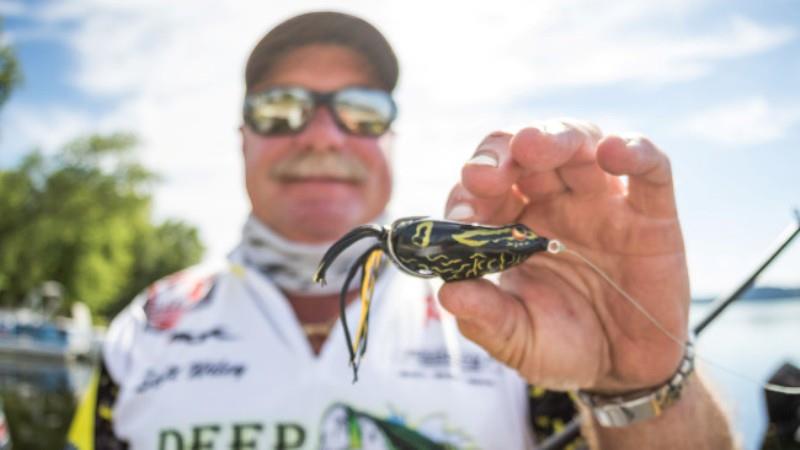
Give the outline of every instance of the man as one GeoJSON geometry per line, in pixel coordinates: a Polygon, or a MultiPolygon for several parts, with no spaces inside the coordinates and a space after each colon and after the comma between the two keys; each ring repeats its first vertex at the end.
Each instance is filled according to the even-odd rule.
{"type": "MultiPolygon", "coordinates": [[[[595,126],[577,121],[550,121],[512,133],[489,133],[463,168],[461,182],[453,188],[446,210],[451,220],[497,224],[520,222],[585,256],[641,303],[649,318],[575,254],[537,256],[502,274],[498,284],[482,279],[443,284],[435,298],[429,284],[386,266],[379,273],[371,312],[369,353],[364,358],[358,383],[351,383],[343,331],[333,326],[339,315],[338,290],[362,246],[342,256],[329,271],[326,288],[310,284],[321,255],[332,242],[359,224],[388,220],[382,215],[392,189],[387,150],[395,107],[390,95],[399,74],[394,52],[378,31],[361,19],[338,13],[310,13],[287,20],[268,33],[254,49],[247,63],[242,150],[252,214],[226,268],[210,272],[192,268],[154,284],[115,320],[109,331],[98,379],[77,415],[71,443],[78,448],[238,449],[253,448],[473,448],[504,449],[531,448],[534,440],[528,421],[547,417],[529,417],[528,386],[581,392],[577,399],[590,443],[599,448],[731,448],[727,423],[698,376],[691,375],[691,353],[685,350],[689,294],[687,270],[667,157],[644,137],[604,136],[595,126]]],[[[358,291],[350,291],[346,317],[354,323],[359,313],[358,291]]]]}

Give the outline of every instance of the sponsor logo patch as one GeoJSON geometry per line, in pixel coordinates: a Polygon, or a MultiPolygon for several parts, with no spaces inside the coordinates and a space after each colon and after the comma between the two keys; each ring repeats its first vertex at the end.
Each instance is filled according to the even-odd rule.
{"type": "Polygon", "coordinates": [[[169,338],[169,343],[182,343],[190,345],[199,345],[211,340],[222,341],[231,341],[235,338],[223,327],[216,327],[209,330],[196,332],[188,331],[177,331],[171,334],[169,338]]]}
{"type": "Polygon", "coordinates": [[[196,269],[188,269],[159,280],[146,289],[146,300],[143,307],[147,320],[147,326],[149,330],[161,331],[170,330],[176,325],[183,314],[203,303],[207,299],[211,297],[215,280],[214,276],[205,276],[198,274],[196,269]]]}
{"type": "Polygon", "coordinates": [[[466,352],[455,358],[443,348],[438,349],[430,349],[410,350],[405,353],[402,359],[402,368],[399,372],[400,376],[406,378],[430,378],[442,380],[459,380],[474,385],[481,385],[490,386],[494,384],[497,377],[501,375],[501,366],[486,354],[466,352]]]}

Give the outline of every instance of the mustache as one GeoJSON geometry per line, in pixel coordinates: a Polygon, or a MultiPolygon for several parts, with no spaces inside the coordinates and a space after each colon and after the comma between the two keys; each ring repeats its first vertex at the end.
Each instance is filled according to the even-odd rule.
{"type": "Polygon", "coordinates": [[[309,178],[328,178],[342,181],[359,183],[367,179],[368,171],[366,166],[355,157],[336,151],[302,151],[284,159],[275,164],[270,172],[270,176],[278,179],[288,181],[309,178]]]}

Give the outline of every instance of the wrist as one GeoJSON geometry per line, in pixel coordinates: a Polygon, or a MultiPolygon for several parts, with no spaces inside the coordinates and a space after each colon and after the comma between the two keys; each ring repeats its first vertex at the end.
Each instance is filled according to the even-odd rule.
{"type": "Polygon", "coordinates": [[[590,411],[600,425],[606,427],[622,427],[660,416],[664,411],[680,399],[682,392],[694,369],[694,347],[691,339],[685,346],[685,353],[673,375],[664,383],[649,389],[640,389],[610,394],[585,391],[578,391],[577,397],[590,411]]]}

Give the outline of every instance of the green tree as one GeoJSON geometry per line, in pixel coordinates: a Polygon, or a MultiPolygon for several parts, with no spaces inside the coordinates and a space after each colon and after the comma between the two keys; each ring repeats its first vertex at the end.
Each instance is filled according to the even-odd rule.
{"type": "MultiPolygon", "coordinates": [[[[2,40],[0,40],[0,108],[6,102],[12,90],[21,80],[21,75],[16,58],[11,48],[6,45],[2,45],[2,40]]],[[[0,39],[2,36],[2,30],[3,26],[1,16],[0,18],[0,39]]]]}
{"type": "Polygon", "coordinates": [[[150,282],[198,261],[204,251],[195,228],[181,222],[169,220],[156,225],[151,220],[152,188],[157,180],[155,174],[136,161],[135,154],[136,139],[128,134],[94,135],[71,142],[50,158],[37,151],[30,152],[13,170],[0,170],[0,258],[0,301],[7,306],[17,306],[29,291],[50,278],[64,284],[68,303],[79,300],[88,304],[93,311],[107,317],[115,313],[150,282]]]}

